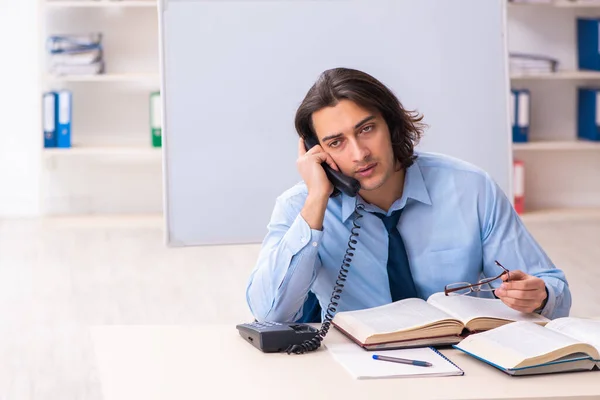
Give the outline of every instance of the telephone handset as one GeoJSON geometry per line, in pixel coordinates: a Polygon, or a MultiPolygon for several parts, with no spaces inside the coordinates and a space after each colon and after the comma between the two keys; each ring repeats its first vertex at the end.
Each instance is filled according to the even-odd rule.
{"type": "MultiPolygon", "coordinates": [[[[332,169],[327,163],[323,162],[322,165],[328,178],[332,183],[335,189],[330,197],[334,197],[338,195],[342,192],[351,197],[355,197],[360,189],[360,185],[359,181],[351,177],[346,176],[339,171],[332,169]]],[[[311,148],[318,144],[318,140],[314,137],[311,136],[304,140],[305,147],[307,151],[311,148]]]]}
{"type": "MultiPolygon", "coordinates": [[[[239,324],[236,327],[243,338],[263,352],[274,352],[285,351],[289,354],[301,354],[318,349],[327,333],[337,309],[338,304],[349,270],[352,259],[354,255],[356,240],[360,226],[356,223],[362,216],[360,211],[364,209],[363,205],[357,202],[355,208],[356,217],[352,220],[353,225],[345,254],[342,260],[342,264],[333,289],[329,305],[327,306],[324,320],[319,331],[309,325],[296,323],[258,322],[239,324]]],[[[321,163],[327,176],[335,187],[331,197],[337,196],[341,192],[355,198],[360,188],[360,183],[355,179],[347,176],[333,169],[327,163],[321,163]]],[[[319,143],[314,137],[305,139],[305,146],[307,150],[319,143]]]]}

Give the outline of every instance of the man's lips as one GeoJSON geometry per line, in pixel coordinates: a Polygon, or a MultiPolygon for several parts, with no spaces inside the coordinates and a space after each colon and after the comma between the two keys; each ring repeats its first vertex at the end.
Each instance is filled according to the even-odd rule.
{"type": "Polygon", "coordinates": [[[362,167],[356,170],[356,173],[359,173],[364,172],[372,168],[377,164],[375,162],[364,167],[362,167]]]}

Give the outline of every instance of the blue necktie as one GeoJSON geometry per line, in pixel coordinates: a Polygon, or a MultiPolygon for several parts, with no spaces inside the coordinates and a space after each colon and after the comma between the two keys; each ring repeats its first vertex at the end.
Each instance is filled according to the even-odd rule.
{"type": "Polygon", "coordinates": [[[389,239],[387,268],[390,290],[393,302],[402,299],[417,297],[417,293],[412,276],[405,246],[397,228],[398,222],[403,209],[394,211],[389,217],[379,213],[373,213],[382,220],[388,232],[389,239]]]}
{"type": "Polygon", "coordinates": [[[302,317],[294,322],[301,323],[314,323],[321,322],[321,308],[317,298],[312,291],[308,291],[308,296],[303,306],[303,310],[302,317]]]}
{"type": "MultiPolygon", "coordinates": [[[[392,301],[417,297],[417,293],[412,276],[406,251],[403,241],[397,228],[397,225],[403,209],[400,209],[393,212],[389,217],[379,213],[373,213],[381,218],[388,232],[389,237],[387,270],[392,301]]],[[[303,306],[303,316],[295,322],[305,323],[312,322],[321,322],[321,308],[315,295],[309,291],[308,297],[303,306]]]]}

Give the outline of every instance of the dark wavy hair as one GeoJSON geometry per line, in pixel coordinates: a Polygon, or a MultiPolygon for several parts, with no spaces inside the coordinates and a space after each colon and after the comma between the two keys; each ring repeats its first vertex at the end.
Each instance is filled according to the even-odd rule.
{"type": "Polygon", "coordinates": [[[317,138],[313,125],[312,118],[313,113],[326,107],[335,106],[341,99],[347,99],[370,111],[378,111],[387,123],[390,132],[393,151],[402,168],[406,169],[413,164],[415,157],[414,148],[418,143],[427,125],[422,122],[423,116],[415,111],[407,111],[390,89],[369,74],[357,70],[345,68],[337,68],[324,71],[310,89],[296,112],[295,121],[295,127],[299,136],[304,139],[311,137],[317,138]]]}

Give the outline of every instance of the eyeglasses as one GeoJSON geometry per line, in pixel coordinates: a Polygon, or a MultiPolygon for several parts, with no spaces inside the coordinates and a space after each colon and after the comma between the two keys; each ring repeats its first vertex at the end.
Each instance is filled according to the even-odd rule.
{"type": "Polygon", "coordinates": [[[473,292],[489,292],[495,290],[489,283],[501,278],[505,274],[508,276],[506,281],[510,281],[510,271],[501,264],[496,260],[495,263],[497,265],[503,270],[501,274],[495,277],[482,279],[477,284],[472,284],[465,282],[461,282],[450,284],[445,286],[444,292],[446,296],[453,295],[465,295],[469,294],[473,292]]]}

